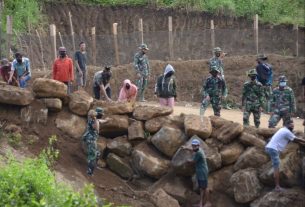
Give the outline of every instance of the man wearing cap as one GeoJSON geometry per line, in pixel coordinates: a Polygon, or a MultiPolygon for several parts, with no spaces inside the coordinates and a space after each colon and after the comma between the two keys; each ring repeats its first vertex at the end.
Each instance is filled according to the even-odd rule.
{"type": "Polygon", "coordinates": [[[203,99],[200,110],[200,115],[203,116],[205,111],[209,104],[210,102],[212,105],[213,110],[215,116],[220,116],[221,104],[223,99],[226,95],[227,90],[226,89],[226,85],[225,81],[220,74],[220,72],[219,68],[215,65],[213,65],[210,70],[211,76],[208,77],[204,83],[203,86],[202,90],[203,94],[203,99]]]}
{"type": "Polygon", "coordinates": [[[284,126],[287,121],[291,120],[291,113],[295,113],[296,111],[296,107],[295,98],[293,90],[289,87],[287,85],[287,78],[283,75],[279,77],[279,86],[274,89],[272,93],[271,102],[271,116],[269,120],[269,128],[275,128],[278,123],[282,118],[283,120],[283,124],[284,126]]]}
{"type": "Polygon", "coordinates": [[[262,83],[264,91],[265,104],[264,109],[266,112],[270,112],[270,108],[272,92],[273,72],[273,70],[272,66],[268,63],[267,62],[268,58],[265,54],[262,54],[258,55],[256,60],[258,64],[257,64],[256,68],[257,76],[257,80],[261,83],[262,83]]]}
{"type": "Polygon", "coordinates": [[[88,164],[87,175],[92,176],[98,160],[100,156],[100,153],[97,147],[97,145],[96,141],[98,138],[99,131],[100,127],[100,125],[109,121],[109,119],[105,119],[105,120],[101,119],[103,115],[103,109],[99,107],[97,107],[95,111],[91,109],[88,113],[88,118],[87,127],[85,132],[82,137],[82,141],[86,144],[87,148],[87,158],[88,164]]]}
{"type": "Polygon", "coordinates": [[[111,70],[111,66],[105,66],[104,70],[99,71],[95,73],[93,80],[93,90],[95,98],[95,99],[100,100],[101,96],[103,96],[105,97],[107,101],[111,101],[111,92],[110,81],[112,74],[111,70]]]}
{"type": "Polygon", "coordinates": [[[181,149],[190,150],[188,151],[193,151],[193,158],[187,161],[195,164],[195,168],[196,176],[199,188],[200,188],[200,200],[199,207],[211,206],[210,205],[209,199],[208,182],[208,167],[206,159],[206,156],[204,152],[200,147],[200,141],[196,138],[191,141],[192,146],[191,148],[184,146],[181,147],[181,149]]]}
{"type": "Polygon", "coordinates": [[[67,91],[69,95],[71,92],[72,83],[74,79],[73,70],[73,63],[72,59],[67,56],[65,47],[60,47],[59,50],[59,57],[54,61],[53,68],[53,79],[58,81],[62,82],[67,85],[68,89],[67,91]]]}
{"type": "Polygon", "coordinates": [[[86,46],[85,42],[80,42],[79,47],[80,47],[79,51],[76,51],[74,56],[75,60],[76,70],[77,76],[76,74],[77,80],[77,85],[78,89],[79,89],[86,86],[87,74],[87,59],[86,46]]]}
{"type": "Polygon", "coordinates": [[[140,51],[135,54],[134,59],[134,67],[136,71],[136,74],[137,78],[136,82],[139,92],[139,97],[140,101],[144,102],[145,100],[144,96],[145,90],[148,84],[148,80],[150,75],[150,68],[148,58],[146,54],[149,49],[148,48],[146,44],[141,44],[139,48],[140,51]]]}
{"type": "Polygon", "coordinates": [[[11,65],[7,59],[5,58],[1,60],[0,74],[1,74],[3,81],[9,84],[10,85],[18,86],[19,88],[19,82],[17,80],[17,74],[15,70],[14,73],[14,74],[12,78],[12,81],[9,81],[11,69],[11,65]]]}
{"type": "Polygon", "coordinates": [[[243,87],[242,97],[243,117],[243,125],[245,126],[249,126],[249,118],[251,113],[253,113],[254,121],[256,128],[259,128],[260,122],[260,118],[263,105],[264,101],[264,95],[262,85],[261,83],[257,81],[256,76],[257,76],[256,69],[250,69],[247,74],[250,79],[250,80],[245,83],[243,87]]]}
{"type": "Polygon", "coordinates": [[[305,145],[305,140],[300,138],[298,138],[293,134],[294,124],[292,120],[288,120],[283,127],[276,132],[266,146],[265,149],[268,155],[270,156],[274,172],[275,190],[276,191],[280,191],[284,190],[280,187],[280,175],[279,171],[280,161],[280,154],[286,147],[288,143],[292,141],[297,142],[303,145],[305,145]]]}
{"type": "Polygon", "coordinates": [[[27,84],[27,83],[31,78],[31,74],[30,61],[28,58],[24,57],[23,57],[21,53],[17,52],[15,55],[15,58],[12,63],[10,75],[8,82],[9,84],[12,82],[15,71],[16,71],[17,79],[18,82],[20,87],[22,88],[26,88],[27,84]]]}

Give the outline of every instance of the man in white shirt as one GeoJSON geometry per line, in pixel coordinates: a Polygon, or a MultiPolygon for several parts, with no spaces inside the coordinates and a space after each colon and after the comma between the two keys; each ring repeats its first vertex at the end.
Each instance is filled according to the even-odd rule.
{"type": "Polygon", "coordinates": [[[294,124],[292,120],[288,120],[290,121],[287,121],[284,127],[280,129],[273,135],[271,139],[266,146],[265,149],[267,153],[270,157],[271,158],[272,164],[274,171],[275,187],[275,191],[282,191],[282,188],[280,187],[279,180],[279,170],[280,160],[279,156],[280,152],[282,152],[290,141],[294,141],[299,143],[303,145],[305,145],[305,140],[300,138],[298,138],[293,134],[294,124]]]}

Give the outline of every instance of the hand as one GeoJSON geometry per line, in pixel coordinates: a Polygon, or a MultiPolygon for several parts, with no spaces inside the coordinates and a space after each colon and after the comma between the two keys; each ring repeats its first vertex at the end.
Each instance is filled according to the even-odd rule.
{"type": "Polygon", "coordinates": [[[108,96],[106,99],[108,102],[112,102],[112,98],[111,100],[108,96]]]}
{"type": "Polygon", "coordinates": [[[7,83],[10,84],[12,81],[12,79],[10,78],[7,83]]]}
{"type": "Polygon", "coordinates": [[[25,76],[23,76],[19,79],[22,80],[26,79],[25,78],[25,76]]]}
{"type": "Polygon", "coordinates": [[[210,100],[210,96],[209,95],[205,97],[205,100],[209,101],[210,100]]]}
{"type": "Polygon", "coordinates": [[[141,74],[139,73],[138,73],[135,75],[139,78],[141,78],[141,74]]]}

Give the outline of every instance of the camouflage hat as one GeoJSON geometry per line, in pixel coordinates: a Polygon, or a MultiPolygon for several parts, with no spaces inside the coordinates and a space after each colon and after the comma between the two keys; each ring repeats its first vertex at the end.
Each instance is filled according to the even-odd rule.
{"type": "Polygon", "coordinates": [[[210,73],[213,71],[217,71],[219,74],[220,72],[219,68],[215,65],[211,65],[210,68],[210,73]]]}
{"type": "Polygon", "coordinates": [[[107,65],[103,68],[106,70],[110,70],[111,68],[111,66],[109,65],[107,65]]]}
{"type": "Polygon", "coordinates": [[[257,56],[257,60],[266,60],[269,58],[264,54],[260,54],[257,56]]]}
{"type": "Polygon", "coordinates": [[[279,82],[287,82],[288,81],[286,77],[286,76],[283,75],[279,77],[279,82]]]}
{"type": "Polygon", "coordinates": [[[140,45],[139,48],[140,49],[150,50],[149,49],[147,45],[143,43],[143,44],[140,45]]]}
{"type": "Polygon", "coordinates": [[[95,111],[95,112],[99,114],[103,114],[104,112],[103,108],[99,107],[97,107],[95,111]]]}
{"type": "Polygon", "coordinates": [[[221,52],[222,51],[220,47],[217,47],[213,49],[214,53],[217,52],[221,52]]]}
{"type": "Polygon", "coordinates": [[[247,73],[248,76],[256,76],[257,74],[257,73],[256,69],[250,69],[247,73]]]}

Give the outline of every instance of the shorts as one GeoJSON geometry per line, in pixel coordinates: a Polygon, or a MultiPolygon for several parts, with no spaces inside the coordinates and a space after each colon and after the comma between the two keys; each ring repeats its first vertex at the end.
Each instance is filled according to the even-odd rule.
{"type": "Polygon", "coordinates": [[[269,156],[270,156],[273,168],[278,169],[280,164],[280,160],[279,153],[277,150],[270,148],[265,148],[265,150],[269,156]]]}
{"type": "Polygon", "coordinates": [[[208,181],[206,180],[198,180],[200,179],[197,180],[199,188],[202,189],[206,189],[208,185],[208,181]]]}

